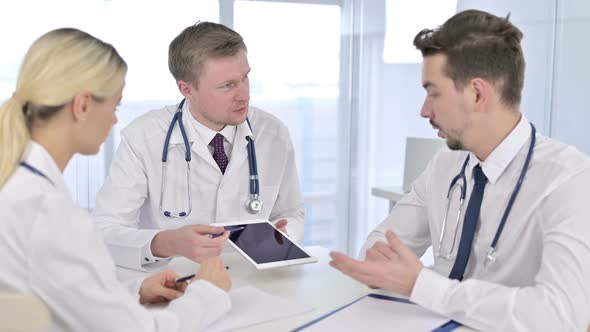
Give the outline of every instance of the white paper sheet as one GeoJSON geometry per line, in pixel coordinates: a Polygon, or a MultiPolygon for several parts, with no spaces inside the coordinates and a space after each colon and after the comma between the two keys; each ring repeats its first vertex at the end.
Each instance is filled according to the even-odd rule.
{"type": "Polygon", "coordinates": [[[417,305],[368,297],[365,297],[357,302],[343,309],[304,329],[305,332],[320,331],[388,331],[420,332],[431,331],[449,321],[449,319],[429,311],[417,305]]]}
{"type": "Polygon", "coordinates": [[[246,286],[231,291],[229,293],[232,305],[232,309],[218,321],[210,326],[206,331],[221,332],[244,327],[264,322],[308,312],[315,308],[284,299],[280,297],[269,294],[250,286],[246,286]]]}

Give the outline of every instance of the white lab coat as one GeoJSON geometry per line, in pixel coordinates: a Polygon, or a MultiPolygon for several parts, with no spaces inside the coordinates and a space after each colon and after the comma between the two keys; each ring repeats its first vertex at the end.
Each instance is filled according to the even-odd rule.
{"type": "Polygon", "coordinates": [[[0,276],[0,291],[31,294],[42,300],[50,310],[52,322],[51,331],[193,331],[203,329],[230,309],[229,297],[227,293],[205,281],[198,281],[191,284],[184,295],[170,304],[167,309],[147,310],[137,302],[141,279],[126,287],[117,280],[114,264],[100,234],[86,212],[73,202],[58,167],[43,146],[30,142],[24,160],[47,176],[48,180],[20,166],[0,191],[0,258],[2,265],[0,276]]]}
{"type": "MultiPolygon", "coordinates": [[[[294,151],[286,126],[273,115],[254,108],[249,108],[249,117],[255,141],[260,187],[260,198],[263,203],[263,210],[255,215],[248,211],[245,204],[249,196],[249,172],[246,136],[252,135],[247,122],[238,125],[231,152],[230,161],[225,173],[221,173],[208,148],[208,142],[204,142],[189,121],[190,113],[186,102],[183,111],[183,122],[191,148],[191,185],[192,211],[186,219],[174,219],[163,216],[159,207],[162,183],[162,153],[166,134],[178,105],[173,105],[149,112],[138,118],[121,132],[121,141],[111,166],[110,173],[98,194],[93,214],[117,265],[137,269],[147,269],[161,266],[166,260],[154,264],[149,247],[152,239],[161,229],[174,229],[188,225],[264,218],[273,221],[284,218],[288,219],[287,231],[294,240],[301,241],[303,237],[304,215],[303,201],[294,158],[294,151]]],[[[188,210],[185,146],[177,123],[171,137],[168,151],[166,192],[163,206],[165,210],[176,212],[188,210]]]]}

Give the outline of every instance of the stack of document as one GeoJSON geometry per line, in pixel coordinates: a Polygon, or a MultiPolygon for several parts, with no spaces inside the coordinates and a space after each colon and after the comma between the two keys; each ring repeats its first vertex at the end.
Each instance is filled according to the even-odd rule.
{"type": "Polygon", "coordinates": [[[397,331],[411,332],[414,331],[418,332],[431,331],[438,328],[449,321],[449,319],[435,313],[429,311],[404,299],[395,298],[374,294],[370,294],[335,311],[295,330],[308,332],[317,331],[397,331]]]}
{"type": "Polygon", "coordinates": [[[231,330],[291,316],[308,312],[315,308],[309,306],[297,303],[275,296],[266,293],[250,286],[246,286],[231,291],[229,293],[232,305],[232,309],[218,321],[212,324],[206,331],[218,332],[231,330]]]}

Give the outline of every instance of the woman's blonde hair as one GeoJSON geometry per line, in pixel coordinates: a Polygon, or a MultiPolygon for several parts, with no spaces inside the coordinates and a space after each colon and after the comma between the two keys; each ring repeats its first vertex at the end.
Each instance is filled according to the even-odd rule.
{"type": "Polygon", "coordinates": [[[14,95],[0,106],[0,189],[19,164],[30,137],[30,125],[34,119],[46,120],[61,110],[79,93],[83,91],[89,92],[94,98],[100,101],[115,95],[123,84],[127,70],[127,65],[112,45],[105,43],[85,32],[71,28],[64,28],[48,32],[35,41],[28,51],[21,66],[14,95]]]}

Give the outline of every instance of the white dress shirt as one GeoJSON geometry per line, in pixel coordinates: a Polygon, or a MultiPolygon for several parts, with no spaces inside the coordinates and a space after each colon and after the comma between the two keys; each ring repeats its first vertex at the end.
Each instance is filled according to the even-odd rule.
{"type": "MultiPolygon", "coordinates": [[[[361,256],[377,241],[385,241],[384,233],[388,230],[394,231],[419,257],[432,245],[435,255],[433,269],[424,268],[418,276],[410,298],[413,302],[476,329],[499,331],[585,331],[590,321],[590,182],[590,159],[572,147],[537,134],[532,160],[521,188],[497,244],[497,257],[493,264],[483,264],[523,167],[530,144],[531,127],[523,115],[520,122],[483,163],[470,153],[470,161],[466,169],[467,191],[463,209],[464,214],[473,187],[472,168],[480,163],[488,181],[484,193],[479,220],[464,280],[460,282],[448,278],[455,259],[447,260],[437,256],[442,225],[447,205],[447,194],[451,180],[458,174],[468,153],[464,151],[442,150],[432,159],[424,172],[414,183],[411,191],[396,204],[389,215],[369,236],[361,252],[361,256]]],[[[455,230],[459,191],[455,191],[451,203],[443,247],[449,248],[455,230]]],[[[462,221],[458,227],[454,255],[459,245],[462,228],[462,221]]]]}
{"type": "MultiPolygon", "coordinates": [[[[212,141],[216,134],[221,134],[224,138],[223,144],[224,146],[224,151],[229,160],[231,153],[234,141],[236,134],[237,126],[226,125],[222,130],[218,132],[211,129],[204,125],[198,121],[192,116],[188,117],[190,123],[203,142],[208,144],[207,146],[212,156],[215,150],[209,143],[212,141]]],[[[189,110],[187,104],[187,112],[189,110]]]]}
{"type": "MultiPolygon", "coordinates": [[[[162,151],[167,131],[178,105],[173,105],[148,112],[135,120],[121,132],[121,141],[111,165],[109,175],[97,195],[97,201],[93,214],[117,265],[142,270],[159,268],[170,260],[152,256],[151,240],[162,229],[176,229],[185,225],[260,219],[274,220],[288,219],[287,232],[297,242],[303,241],[304,215],[304,205],[295,162],[294,151],[287,127],[273,115],[251,107],[248,113],[253,133],[246,122],[235,127],[235,138],[231,139],[231,126],[223,130],[224,137],[232,140],[227,169],[223,175],[214,160],[209,144],[215,132],[208,132],[196,124],[185,102],[182,117],[191,151],[191,189],[192,212],[184,219],[166,218],[160,209],[160,201],[162,185],[162,151]],[[246,206],[250,191],[249,168],[246,136],[254,136],[260,187],[260,199],[264,205],[259,214],[251,214],[246,206]]],[[[162,208],[172,212],[189,211],[185,155],[185,146],[177,124],[171,136],[169,145],[166,177],[167,183],[162,208]]]]}
{"type": "Polygon", "coordinates": [[[0,291],[31,294],[42,300],[50,310],[52,322],[51,331],[192,331],[204,329],[231,308],[227,293],[205,281],[198,281],[191,283],[184,295],[170,303],[166,309],[148,310],[139,304],[139,280],[126,287],[117,280],[114,263],[104,243],[101,235],[87,213],[73,202],[56,163],[41,145],[30,142],[24,160],[47,177],[47,179],[20,166],[0,190],[0,260],[2,264],[0,275],[0,291]]]}

